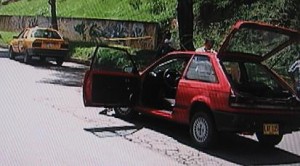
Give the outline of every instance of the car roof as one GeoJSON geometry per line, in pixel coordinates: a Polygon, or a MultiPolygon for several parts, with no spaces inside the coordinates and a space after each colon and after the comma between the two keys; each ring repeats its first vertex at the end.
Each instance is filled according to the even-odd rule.
{"type": "Polygon", "coordinates": [[[36,27],[31,27],[28,29],[36,29],[49,30],[56,31],[58,30],[48,27],[44,27],[34,26],[36,27]]]}
{"type": "Polygon", "coordinates": [[[141,76],[142,75],[150,69],[157,64],[163,59],[171,57],[185,57],[190,58],[195,55],[203,55],[207,56],[211,58],[216,58],[216,53],[205,52],[193,51],[186,50],[182,51],[175,50],[175,51],[170,52],[161,57],[150,64],[144,69],[141,71],[140,72],[141,76]]]}
{"type": "Polygon", "coordinates": [[[198,55],[203,55],[211,57],[216,57],[216,53],[205,52],[195,51],[185,50],[187,51],[173,51],[169,53],[166,55],[164,56],[175,56],[182,55],[186,57],[190,57],[197,54],[198,55]]]}

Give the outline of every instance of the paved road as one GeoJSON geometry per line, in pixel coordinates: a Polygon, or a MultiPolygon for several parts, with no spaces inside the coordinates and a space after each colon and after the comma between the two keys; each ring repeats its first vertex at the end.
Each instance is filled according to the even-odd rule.
{"type": "Polygon", "coordinates": [[[0,165],[252,165],[256,164],[263,165],[270,164],[274,165],[281,164],[300,164],[300,132],[288,135],[276,148],[266,149],[259,147],[254,137],[228,136],[224,137],[217,149],[207,150],[199,150],[193,147],[188,136],[188,129],[184,126],[143,116],[127,121],[122,120],[114,117],[112,111],[102,115],[103,108],[84,108],[82,101],[82,93],[81,89],[83,74],[88,67],[72,63],[66,63],[61,67],[57,67],[51,63],[42,63],[35,61],[28,66],[20,60],[13,61],[8,59],[6,50],[0,50],[0,114],[1,118],[0,125],[0,165]]]}

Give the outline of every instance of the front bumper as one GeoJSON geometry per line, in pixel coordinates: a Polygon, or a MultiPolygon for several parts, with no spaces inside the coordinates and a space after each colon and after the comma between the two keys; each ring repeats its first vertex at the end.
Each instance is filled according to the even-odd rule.
{"type": "Polygon", "coordinates": [[[53,57],[55,58],[60,57],[64,57],[68,54],[68,50],[56,50],[35,48],[29,48],[31,49],[27,49],[27,53],[31,56],[48,57],[53,57]]]}
{"type": "Polygon", "coordinates": [[[214,114],[217,130],[221,131],[238,132],[246,132],[253,133],[264,130],[263,129],[263,124],[270,123],[274,123],[279,124],[280,131],[278,131],[282,134],[290,133],[294,131],[299,131],[300,129],[300,113],[298,112],[294,114],[276,114],[264,113],[260,114],[240,113],[234,113],[222,111],[215,111],[214,114]]]}

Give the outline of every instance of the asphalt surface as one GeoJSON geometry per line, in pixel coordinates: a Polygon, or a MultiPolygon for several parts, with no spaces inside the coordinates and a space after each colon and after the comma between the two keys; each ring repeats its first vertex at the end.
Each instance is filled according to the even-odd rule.
{"type": "Polygon", "coordinates": [[[0,165],[173,165],[300,165],[300,132],[286,135],[281,143],[275,148],[261,148],[254,137],[247,137],[236,135],[224,135],[216,148],[209,150],[197,149],[191,144],[187,128],[188,127],[145,116],[141,116],[127,121],[115,117],[113,112],[104,113],[104,108],[85,108],[82,101],[82,79],[88,66],[67,62],[61,67],[55,66],[55,62],[41,62],[35,60],[29,65],[23,63],[22,58],[10,61],[7,57],[7,50],[0,49],[0,113],[1,118],[0,125],[0,165]]]}

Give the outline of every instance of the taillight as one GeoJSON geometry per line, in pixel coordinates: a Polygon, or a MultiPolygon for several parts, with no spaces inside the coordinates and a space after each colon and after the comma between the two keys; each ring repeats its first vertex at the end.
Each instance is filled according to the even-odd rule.
{"type": "Polygon", "coordinates": [[[41,47],[42,45],[42,43],[40,42],[33,42],[32,45],[32,47],[41,47]]]}

